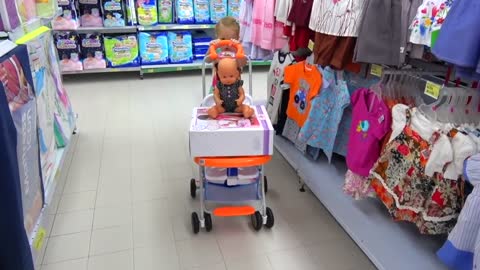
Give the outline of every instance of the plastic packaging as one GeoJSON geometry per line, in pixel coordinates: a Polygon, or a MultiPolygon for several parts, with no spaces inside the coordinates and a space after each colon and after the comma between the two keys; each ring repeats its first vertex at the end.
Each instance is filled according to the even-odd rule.
{"type": "Polygon", "coordinates": [[[74,71],[83,70],[83,66],[80,60],[81,51],[80,50],[80,44],[78,35],[72,32],[62,32],[55,34],[55,43],[58,53],[60,60],[60,67],[62,71],[74,71]]]}
{"type": "Polygon", "coordinates": [[[132,67],[139,66],[140,63],[139,58],[139,51],[136,34],[132,34],[130,35],[104,36],[105,52],[108,67],[132,67]]]}
{"type": "Polygon", "coordinates": [[[123,1],[119,0],[104,0],[102,3],[104,21],[103,22],[105,27],[119,27],[124,26],[126,25],[125,18],[125,5],[123,1]]]}
{"type": "Polygon", "coordinates": [[[103,23],[101,11],[101,6],[99,0],[79,0],[79,7],[81,16],[80,17],[80,25],[84,27],[99,27],[103,26],[103,23]]]}
{"type": "Polygon", "coordinates": [[[168,40],[166,32],[155,32],[149,33],[145,32],[141,32],[139,35],[139,44],[141,61],[142,65],[164,64],[168,63],[168,40]]]}
{"type": "Polygon", "coordinates": [[[173,7],[172,0],[158,0],[158,9],[159,23],[173,23],[173,7]]]}
{"type": "Polygon", "coordinates": [[[210,11],[209,0],[194,0],[194,9],[195,23],[201,24],[205,24],[210,23],[210,11]]]}
{"type": "Polygon", "coordinates": [[[137,7],[138,23],[145,26],[156,25],[158,22],[157,1],[158,0],[137,0],[137,7]]]}
{"type": "Polygon", "coordinates": [[[180,24],[192,24],[195,22],[194,13],[194,5],[193,0],[176,0],[175,10],[176,14],[176,22],[180,24]]]}
{"type": "Polygon", "coordinates": [[[210,5],[210,13],[211,21],[212,23],[216,23],[221,19],[227,16],[227,0],[211,0],[210,5]]]}
{"type": "Polygon", "coordinates": [[[91,69],[102,69],[106,68],[106,62],[104,54],[104,49],[103,38],[101,34],[96,33],[92,34],[84,34],[80,35],[81,43],[81,49],[83,60],[82,59],[84,70],[91,69]]]}
{"type": "Polygon", "coordinates": [[[192,42],[192,37],[189,31],[183,31],[181,32],[168,32],[168,39],[169,57],[171,63],[190,63],[193,61],[192,42]]]}

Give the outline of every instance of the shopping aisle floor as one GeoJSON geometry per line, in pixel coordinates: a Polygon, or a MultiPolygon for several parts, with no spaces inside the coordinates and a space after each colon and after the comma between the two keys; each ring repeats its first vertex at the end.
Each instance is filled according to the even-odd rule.
{"type": "MultiPolygon", "coordinates": [[[[233,269],[344,270],[375,269],[361,251],[311,193],[299,193],[297,184],[298,178],[286,161],[277,153],[267,167],[270,188],[267,200],[275,215],[275,227],[271,230],[253,231],[248,218],[213,218],[213,232],[193,235],[191,231],[190,212],[197,209],[198,201],[190,198],[188,181],[196,170],[188,155],[188,127],[192,108],[201,101],[201,77],[196,73],[165,74],[140,80],[136,74],[108,74],[85,77],[67,78],[65,82],[75,109],[79,114],[78,133],[71,163],[67,168],[66,185],[56,193],[49,213],[52,223],[41,270],[118,270],[233,269]]],[[[254,85],[256,98],[265,99],[266,71],[256,71],[254,85]]]]}

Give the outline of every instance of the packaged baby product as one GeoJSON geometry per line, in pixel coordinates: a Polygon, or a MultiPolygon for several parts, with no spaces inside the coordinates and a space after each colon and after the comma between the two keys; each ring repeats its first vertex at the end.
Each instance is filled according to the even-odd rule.
{"type": "Polygon", "coordinates": [[[58,53],[60,60],[60,66],[62,71],[77,71],[83,69],[82,63],[80,60],[80,49],[79,36],[72,32],[60,32],[55,34],[55,42],[58,53]]]}
{"type": "Polygon", "coordinates": [[[140,32],[139,35],[139,44],[141,60],[142,65],[146,65],[163,64],[168,63],[168,40],[166,32],[140,32]]]}
{"type": "Polygon", "coordinates": [[[217,23],[221,19],[227,16],[227,0],[210,0],[210,12],[211,22],[213,23],[217,23]]]}
{"type": "Polygon", "coordinates": [[[195,22],[199,24],[203,24],[210,23],[210,13],[209,0],[194,0],[194,8],[195,22]]]}
{"type": "Polygon", "coordinates": [[[58,30],[73,30],[78,28],[79,24],[77,11],[75,7],[74,2],[73,0],[59,0],[57,5],[61,8],[62,12],[63,13],[59,16],[58,16],[52,21],[52,25],[53,29],[58,30]]]}
{"type": "Polygon", "coordinates": [[[227,15],[233,17],[238,20],[239,20],[240,8],[242,0],[228,0],[228,10],[227,15]]]}
{"type": "Polygon", "coordinates": [[[130,34],[132,35],[104,36],[105,52],[108,67],[126,67],[139,66],[139,52],[136,34],[130,34]]]}
{"type": "Polygon", "coordinates": [[[191,32],[183,31],[181,32],[168,32],[168,40],[169,58],[171,63],[190,63],[193,61],[192,42],[192,37],[190,33],[191,32]]]}
{"type": "Polygon", "coordinates": [[[148,26],[157,24],[158,22],[157,5],[157,1],[155,0],[136,0],[137,2],[137,8],[138,24],[148,26]]]}
{"type": "Polygon", "coordinates": [[[125,0],[126,12],[126,24],[129,26],[134,26],[138,24],[136,13],[136,11],[135,0],[125,0]]]}
{"type": "Polygon", "coordinates": [[[121,0],[103,0],[102,3],[103,11],[103,15],[104,19],[103,23],[105,27],[119,27],[124,26],[126,25],[125,18],[125,9],[124,2],[121,0]]]}
{"type": "Polygon", "coordinates": [[[176,22],[180,24],[190,24],[194,23],[194,5],[193,0],[176,0],[175,10],[176,14],[176,22]]]}
{"type": "Polygon", "coordinates": [[[173,7],[172,0],[158,0],[158,7],[159,23],[173,23],[173,7]]]}
{"type": "Polygon", "coordinates": [[[100,8],[100,4],[99,0],[79,0],[80,20],[80,25],[84,27],[99,27],[103,26],[103,22],[101,13],[100,8]]]}
{"type": "Polygon", "coordinates": [[[106,68],[106,61],[104,56],[104,52],[103,39],[102,35],[97,33],[92,34],[84,34],[80,35],[81,43],[81,49],[83,60],[83,69],[102,69],[106,68]]]}
{"type": "Polygon", "coordinates": [[[57,11],[58,4],[57,0],[37,0],[36,3],[36,12],[38,17],[43,18],[53,18],[57,11]]]}

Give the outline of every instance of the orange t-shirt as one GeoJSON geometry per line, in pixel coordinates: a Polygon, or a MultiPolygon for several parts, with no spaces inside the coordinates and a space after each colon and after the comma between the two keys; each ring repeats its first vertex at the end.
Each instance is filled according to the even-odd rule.
{"type": "Polygon", "coordinates": [[[290,95],[287,110],[287,115],[297,123],[301,128],[308,117],[312,100],[320,91],[322,84],[322,75],[315,65],[306,65],[305,60],[296,64],[292,65],[286,67],[284,73],[284,82],[290,84],[290,95]]]}

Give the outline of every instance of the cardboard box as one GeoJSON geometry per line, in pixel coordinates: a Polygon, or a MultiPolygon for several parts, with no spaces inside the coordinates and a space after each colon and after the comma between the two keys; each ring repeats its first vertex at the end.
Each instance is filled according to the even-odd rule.
{"type": "Polygon", "coordinates": [[[264,106],[251,107],[255,110],[254,116],[250,119],[245,119],[239,114],[227,114],[221,115],[216,119],[209,119],[207,112],[208,108],[202,107],[194,108],[189,133],[190,155],[194,157],[242,156],[263,155],[273,155],[273,145],[274,131],[270,120],[264,106]]]}

